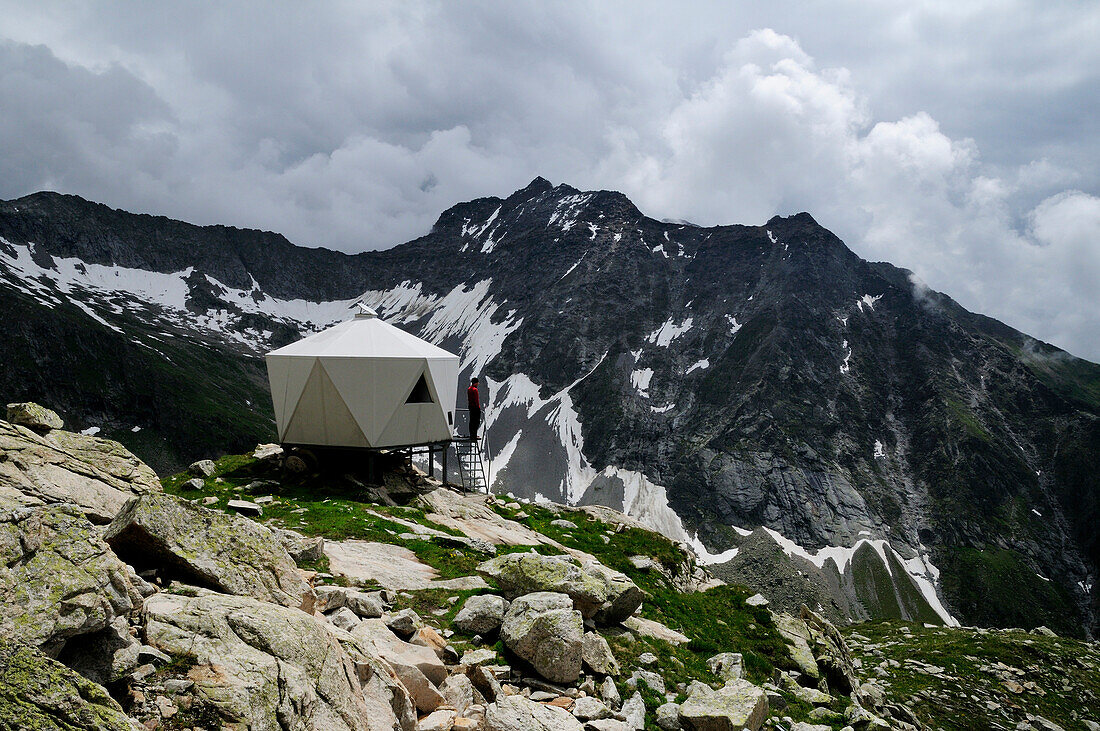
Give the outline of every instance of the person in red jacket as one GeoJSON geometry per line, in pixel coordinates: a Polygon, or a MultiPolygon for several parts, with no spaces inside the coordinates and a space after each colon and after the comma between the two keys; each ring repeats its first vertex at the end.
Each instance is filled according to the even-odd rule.
{"type": "Polygon", "coordinates": [[[478,431],[481,420],[481,406],[478,388],[479,379],[475,377],[471,379],[471,385],[467,390],[468,402],[468,406],[470,414],[469,421],[469,433],[470,439],[476,441],[478,438],[478,431]]]}

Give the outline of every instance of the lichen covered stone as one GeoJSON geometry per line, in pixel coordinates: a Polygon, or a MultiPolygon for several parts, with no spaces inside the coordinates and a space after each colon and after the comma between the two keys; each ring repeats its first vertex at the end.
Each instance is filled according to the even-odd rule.
{"type": "Polygon", "coordinates": [[[119,555],[137,567],[153,564],[163,568],[171,575],[184,581],[231,594],[252,597],[290,607],[312,608],[313,592],[280,542],[268,528],[249,519],[197,506],[169,495],[150,493],[132,501],[107,528],[104,538],[119,555]]]}
{"type": "Polygon", "coordinates": [[[81,511],[73,505],[28,507],[0,498],[0,635],[37,647],[54,657],[70,638],[103,630],[114,618],[128,615],[141,598],[129,582],[126,567],[111,551],[81,511]]]}
{"type": "Polygon", "coordinates": [[[67,731],[132,731],[134,726],[118,704],[108,694],[104,688],[82,677],[77,673],[33,648],[0,634],[0,729],[63,729],[67,731]]]}
{"type": "Polygon", "coordinates": [[[581,673],[583,638],[583,622],[580,612],[574,610],[571,599],[563,593],[538,592],[522,596],[513,601],[505,615],[500,630],[500,636],[507,647],[532,665],[537,673],[551,682],[568,683],[574,682],[581,673]]]}
{"type": "Polygon", "coordinates": [[[57,430],[43,436],[25,427],[0,420],[0,495],[27,505],[70,503],[78,505],[87,517],[97,523],[109,523],[134,495],[161,490],[159,480],[151,469],[116,441],[57,430]]]}
{"type": "Polygon", "coordinates": [[[644,594],[629,578],[594,561],[583,564],[572,556],[545,556],[535,553],[514,553],[496,557],[479,565],[478,571],[495,581],[507,598],[535,592],[553,592],[567,594],[585,618],[593,618],[609,624],[617,623],[630,616],[642,602],[644,594]]]}
{"type": "Polygon", "coordinates": [[[680,709],[680,720],[683,727],[692,731],[739,731],[743,729],[758,731],[768,714],[769,705],[765,691],[742,678],[730,682],[718,690],[711,690],[701,686],[691,693],[680,709]]]}
{"type": "Polygon", "coordinates": [[[7,403],[6,414],[6,419],[11,423],[24,426],[40,433],[44,433],[56,429],[60,429],[64,426],[64,422],[58,414],[52,410],[33,402],[7,403]]]}
{"type": "Polygon", "coordinates": [[[392,705],[395,696],[407,707],[407,700],[392,674],[370,649],[347,634],[302,612],[247,597],[223,595],[200,591],[197,597],[159,593],[148,600],[144,608],[147,643],[171,655],[190,657],[196,663],[188,673],[198,703],[214,708],[228,721],[256,729],[296,728],[341,731],[371,731],[407,727],[410,714],[402,724],[392,705]],[[355,648],[351,654],[345,645],[355,648]]]}

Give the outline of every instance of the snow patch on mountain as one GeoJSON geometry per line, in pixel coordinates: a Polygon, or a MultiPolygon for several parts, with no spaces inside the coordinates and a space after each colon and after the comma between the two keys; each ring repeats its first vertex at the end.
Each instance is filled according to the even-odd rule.
{"type": "Polygon", "coordinates": [[[472,373],[481,373],[489,362],[498,355],[507,336],[522,325],[523,318],[514,318],[515,310],[510,310],[497,322],[492,321],[502,307],[488,294],[492,281],[489,277],[467,288],[465,284],[458,285],[432,305],[430,317],[423,327],[420,336],[436,344],[451,336],[459,337],[463,343],[459,351],[461,369],[472,367],[472,373]]]}
{"type": "Polygon", "coordinates": [[[718,553],[714,553],[710,552],[698,537],[696,532],[687,543],[696,555],[698,563],[705,565],[711,565],[723,563],[730,561],[738,555],[739,549],[735,547],[718,553]]]}
{"type": "Polygon", "coordinates": [[[725,317],[729,325],[730,329],[730,335],[732,336],[736,335],[738,331],[742,328],[742,324],[738,323],[736,317],[728,314],[726,314],[725,317]]]}
{"type": "Polygon", "coordinates": [[[563,231],[569,231],[576,222],[579,215],[592,196],[591,194],[576,194],[562,197],[548,221],[548,226],[559,222],[563,231]]]}
{"type": "Polygon", "coordinates": [[[649,398],[648,388],[654,372],[651,368],[638,369],[631,373],[631,382],[633,386],[643,398],[649,398]]]}
{"type": "Polygon", "coordinates": [[[911,559],[903,559],[886,540],[860,539],[851,547],[826,546],[812,554],[804,548],[771,528],[763,527],[788,556],[797,556],[810,562],[819,568],[823,568],[826,562],[832,560],[841,574],[846,572],[856,551],[864,544],[870,545],[879,556],[889,575],[893,575],[887,556],[888,550],[904,568],[906,572],[916,583],[926,601],[947,626],[959,626],[959,622],[944,608],[935,590],[935,583],[938,579],[940,573],[927,556],[918,555],[911,559]]]}
{"type": "Polygon", "coordinates": [[[705,358],[698,361],[693,364],[685,371],[685,375],[689,374],[696,370],[706,369],[710,367],[710,363],[708,359],[705,358]]]}
{"type": "Polygon", "coordinates": [[[874,306],[877,301],[881,299],[883,295],[871,296],[873,295],[865,294],[855,302],[861,312],[863,312],[865,306],[874,312],[874,306]]]}
{"type": "MultiPolygon", "coordinates": [[[[563,389],[546,399],[542,399],[539,394],[540,389],[527,374],[519,373],[512,374],[498,386],[490,390],[492,400],[486,412],[486,430],[491,429],[498,416],[510,407],[526,407],[528,419],[541,419],[555,432],[559,442],[566,452],[567,464],[560,486],[561,491],[567,502],[576,504],[597,474],[583,453],[583,438],[580,421],[571,395],[570,390],[588,377],[606,358],[606,352],[592,369],[563,389]]],[[[515,444],[508,453],[509,458],[519,443],[520,439],[515,439],[515,444]]],[[[494,459],[495,463],[504,452],[503,448],[494,459]]]]}
{"type": "Polygon", "coordinates": [[[623,512],[649,527],[674,540],[688,542],[688,537],[679,517],[670,507],[665,487],[651,481],[641,472],[610,466],[600,472],[603,477],[613,477],[622,481],[624,488],[623,512]]]}
{"type": "Polygon", "coordinates": [[[654,343],[660,347],[666,347],[673,341],[691,329],[693,322],[692,316],[687,318],[681,323],[677,325],[671,317],[645,339],[649,342],[654,343]]]}

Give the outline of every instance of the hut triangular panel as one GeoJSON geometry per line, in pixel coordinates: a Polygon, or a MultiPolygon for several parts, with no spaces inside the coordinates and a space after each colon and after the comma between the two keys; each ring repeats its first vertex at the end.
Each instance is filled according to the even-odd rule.
{"type": "Polygon", "coordinates": [[[450,428],[458,386],[459,357],[375,317],[358,316],[267,354],[266,358],[278,429],[282,443],[337,446],[394,447],[446,441],[451,438],[450,428]],[[426,402],[406,403],[421,377],[432,397],[426,402]]]}
{"type": "Polygon", "coordinates": [[[370,447],[365,436],[326,371],[322,362],[317,359],[294,411],[288,422],[284,439],[287,443],[322,445],[346,447],[370,447]]]}

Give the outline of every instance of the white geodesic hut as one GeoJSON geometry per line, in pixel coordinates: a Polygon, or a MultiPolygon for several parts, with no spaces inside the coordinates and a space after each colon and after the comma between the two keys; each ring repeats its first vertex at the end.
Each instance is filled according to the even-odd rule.
{"type": "Polygon", "coordinates": [[[280,442],[285,444],[372,448],[408,446],[451,440],[454,404],[458,387],[459,357],[381,320],[372,309],[360,305],[362,311],[353,318],[265,355],[280,442]]]}

